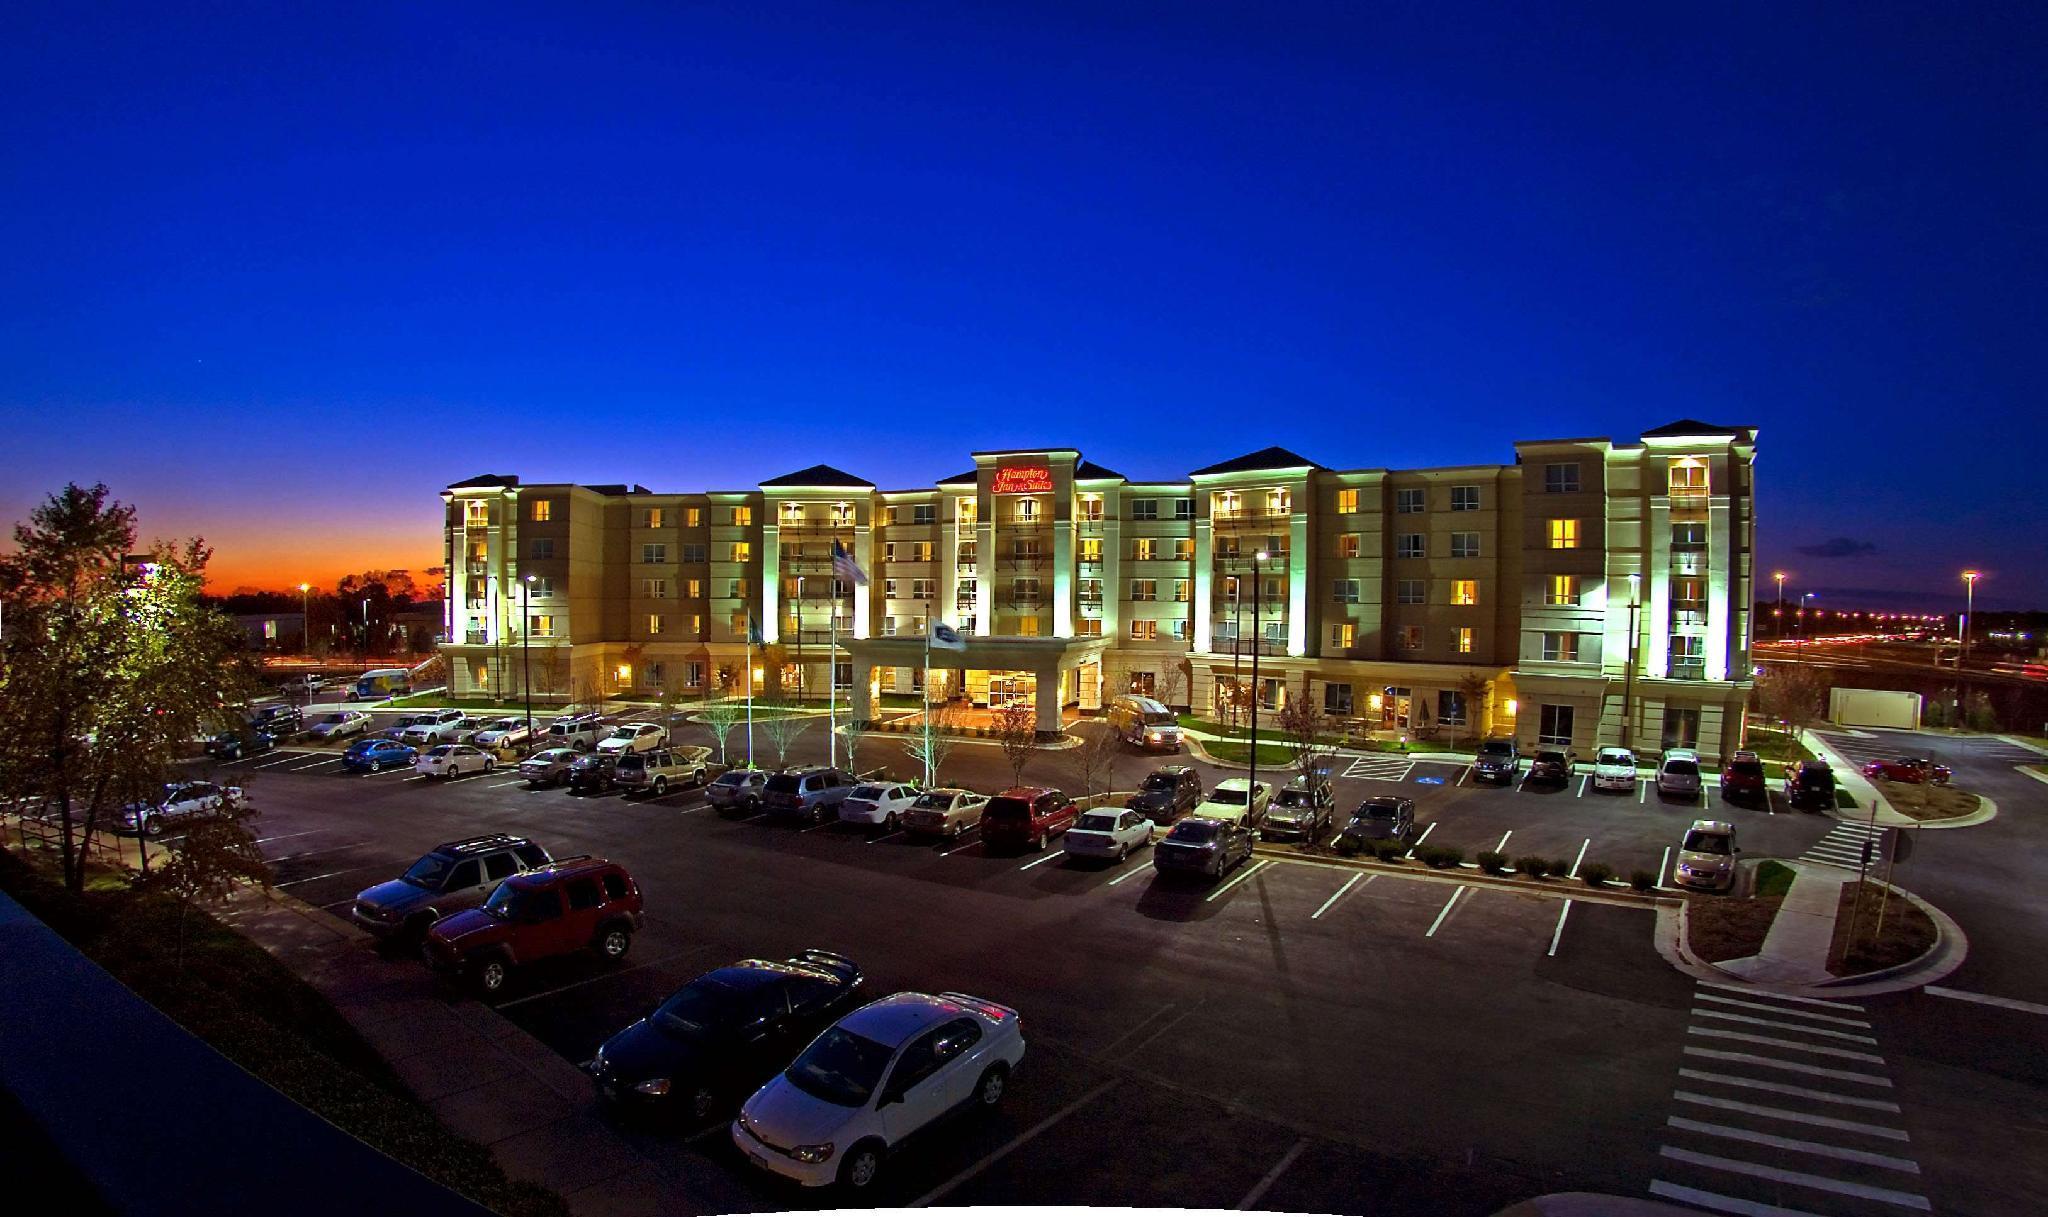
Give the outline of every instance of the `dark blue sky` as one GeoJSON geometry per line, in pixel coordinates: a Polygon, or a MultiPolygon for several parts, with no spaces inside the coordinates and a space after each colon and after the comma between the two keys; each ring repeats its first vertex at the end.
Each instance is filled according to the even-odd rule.
{"type": "Polygon", "coordinates": [[[1893,589],[1917,601],[1983,566],[1983,605],[2048,604],[2041,463],[2048,95],[2042,8],[1630,5],[1566,16],[1512,6],[1082,4],[491,6],[82,6],[12,6],[0,59],[0,380],[0,515],[14,520],[63,479],[106,480],[160,532],[204,532],[227,581],[276,583],[435,560],[438,487],[480,470],[677,489],[743,485],[822,459],[895,487],[957,473],[972,448],[1067,443],[1132,476],[1165,476],[1274,442],[1341,467],[1509,461],[1514,438],[1634,433],[1684,416],[1759,426],[1763,558],[1808,587],[1893,589]]]}

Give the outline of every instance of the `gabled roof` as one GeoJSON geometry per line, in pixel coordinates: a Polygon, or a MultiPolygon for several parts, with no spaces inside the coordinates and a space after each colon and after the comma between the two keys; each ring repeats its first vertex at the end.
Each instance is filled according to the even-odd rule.
{"type": "Polygon", "coordinates": [[[1722,435],[1738,435],[1746,432],[1749,428],[1713,425],[1692,419],[1684,419],[1641,433],[1643,438],[1722,435]]]}
{"type": "Polygon", "coordinates": [[[448,485],[448,489],[493,487],[504,488],[517,487],[520,483],[518,477],[510,475],[482,474],[448,485]]]}
{"type": "Polygon", "coordinates": [[[873,489],[875,484],[828,465],[819,464],[801,470],[761,482],[761,487],[840,487],[873,489]]]}
{"type": "Polygon", "coordinates": [[[939,480],[935,485],[942,486],[964,484],[975,484],[978,479],[978,471],[971,470],[961,474],[939,480]]]}
{"type": "Polygon", "coordinates": [[[1226,461],[1193,471],[1191,475],[1195,477],[1272,470],[1304,468],[1321,470],[1323,466],[1284,448],[1273,446],[1226,461]]]}
{"type": "Polygon", "coordinates": [[[1083,460],[1077,464],[1074,475],[1077,480],[1110,480],[1127,481],[1124,475],[1108,469],[1091,461],[1083,460]]]}

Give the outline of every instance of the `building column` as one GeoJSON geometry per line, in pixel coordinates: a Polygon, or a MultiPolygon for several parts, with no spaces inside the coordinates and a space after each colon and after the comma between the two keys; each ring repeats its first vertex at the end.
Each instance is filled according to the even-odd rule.
{"type": "Polygon", "coordinates": [[[1304,656],[1310,654],[1310,589],[1309,579],[1313,548],[1306,503],[1313,491],[1307,484],[1300,490],[1295,512],[1289,525],[1288,644],[1287,655],[1304,656]]]}
{"type": "MultiPolygon", "coordinates": [[[[872,587],[866,583],[854,583],[851,588],[852,610],[852,636],[857,639],[866,639],[872,636],[872,587]]],[[[856,524],[852,555],[862,571],[872,573],[876,569],[873,557],[873,530],[870,524],[856,524]]]]}
{"type": "Polygon", "coordinates": [[[873,663],[865,657],[856,657],[851,660],[852,674],[851,705],[851,720],[857,724],[865,724],[873,719],[873,700],[871,694],[871,687],[873,679],[873,663]]]}
{"type": "Polygon", "coordinates": [[[1056,664],[1036,669],[1036,684],[1035,699],[1037,715],[1036,730],[1041,738],[1059,735],[1061,728],[1060,667],[1056,664]]]}
{"type": "Polygon", "coordinates": [[[774,523],[774,504],[764,504],[763,513],[770,518],[763,526],[757,591],[762,614],[758,623],[763,644],[779,641],[780,619],[780,586],[779,582],[780,554],[779,524],[774,523]]]}
{"type": "Polygon", "coordinates": [[[1198,490],[1196,502],[1196,519],[1194,525],[1193,591],[1194,601],[1194,619],[1191,651],[1210,652],[1214,649],[1212,629],[1213,550],[1213,527],[1205,507],[1206,497],[1198,490]]]}
{"type": "MultiPolygon", "coordinates": [[[[1730,598],[1735,572],[1731,544],[1731,513],[1729,497],[1716,495],[1710,502],[1708,526],[1708,561],[1704,576],[1708,622],[1704,646],[1704,678],[1709,681],[1730,680],[1729,647],[1732,611],[1737,603],[1730,598]]],[[[1747,674],[1739,674],[1734,678],[1741,679],[1747,674]]]]}

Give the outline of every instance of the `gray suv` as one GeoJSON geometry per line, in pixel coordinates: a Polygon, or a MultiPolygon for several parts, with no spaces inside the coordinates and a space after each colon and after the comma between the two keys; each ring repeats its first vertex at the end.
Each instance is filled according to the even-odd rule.
{"type": "Polygon", "coordinates": [[[613,781],[629,793],[648,792],[657,797],[665,795],[671,787],[689,784],[702,786],[707,778],[708,747],[664,748],[619,756],[614,769],[613,781]]]}
{"type": "Polygon", "coordinates": [[[1138,792],[1126,800],[1125,807],[1141,812],[1156,824],[1167,825],[1189,812],[1202,801],[1203,792],[1199,775],[1188,765],[1172,765],[1156,769],[1145,778],[1138,792]]]}
{"type": "Polygon", "coordinates": [[[503,878],[547,866],[552,861],[546,849],[522,837],[499,834],[440,844],[410,867],[402,877],[360,891],[351,909],[351,920],[379,939],[423,940],[427,930],[443,916],[480,905],[503,878]]]}
{"type": "Polygon", "coordinates": [[[1472,773],[1474,782],[1492,781],[1511,786],[1517,779],[1521,766],[1519,751],[1515,740],[1506,738],[1489,738],[1478,746],[1472,773]]]}
{"type": "Polygon", "coordinates": [[[760,803],[767,812],[796,815],[816,822],[836,818],[838,806],[848,795],[856,784],[856,779],[844,771],[827,767],[780,772],[767,779],[760,803]]]}

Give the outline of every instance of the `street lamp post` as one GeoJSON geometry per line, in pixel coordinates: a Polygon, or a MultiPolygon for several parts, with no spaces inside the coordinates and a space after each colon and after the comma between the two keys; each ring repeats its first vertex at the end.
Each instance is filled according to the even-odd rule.
{"type": "Polygon", "coordinates": [[[536,576],[527,573],[521,580],[522,604],[521,638],[522,642],[522,688],[525,705],[525,722],[528,742],[527,746],[531,747],[533,729],[532,714],[530,668],[530,639],[532,618],[530,612],[530,590],[536,576]]]}
{"type": "Polygon", "coordinates": [[[1629,644],[1625,679],[1624,712],[1621,743],[1625,749],[1632,746],[1633,709],[1632,702],[1633,682],[1637,664],[1639,591],[1640,575],[1632,572],[1628,577],[1630,588],[1629,621],[1629,644]]]}
{"type": "Polygon", "coordinates": [[[1773,574],[1777,589],[1776,622],[1775,634],[1781,639],[1785,628],[1785,620],[1783,614],[1784,605],[1786,572],[1778,571],[1773,574]]]}
{"type": "Polygon", "coordinates": [[[1252,656],[1248,762],[1249,768],[1246,813],[1249,819],[1255,811],[1257,778],[1258,714],[1261,691],[1259,672],[1259,661],[1262,648],[1260,616],[1262,607],[1262,575],[1260,563],[1269,557],[1263,549],[1253,555],[1253,616],[1254,633],[1252,656]]]}
{"type": "Polygon", "coordinates": [[[302,648],[310,659],[310,584],[303,582],[299,586],[302,596],[302,648]]]}
{"type": "Polygon", "coordinates": [[[1810,631],[1805,622],[1806,606],[1809,599],[1816,598],[1816,593],[1808,592],[1802,594],[1799,601],[1798,618],[1798,624],[1801,645],[1804,646],[1810,636],[1810,631]]]}
{"type": "Polygon", "coordinates": [[[1970,626],[1974,610],[1974,588],[1977,581],[1982,577],[1979,571],[1973,569],[1963,571],[1961,576],[1966,583],[1966,610],[1961,622],[1959,630],[1961,647],[1958,664],[1959,671],[1966,667],[1970,648],[1970,626]]]}

